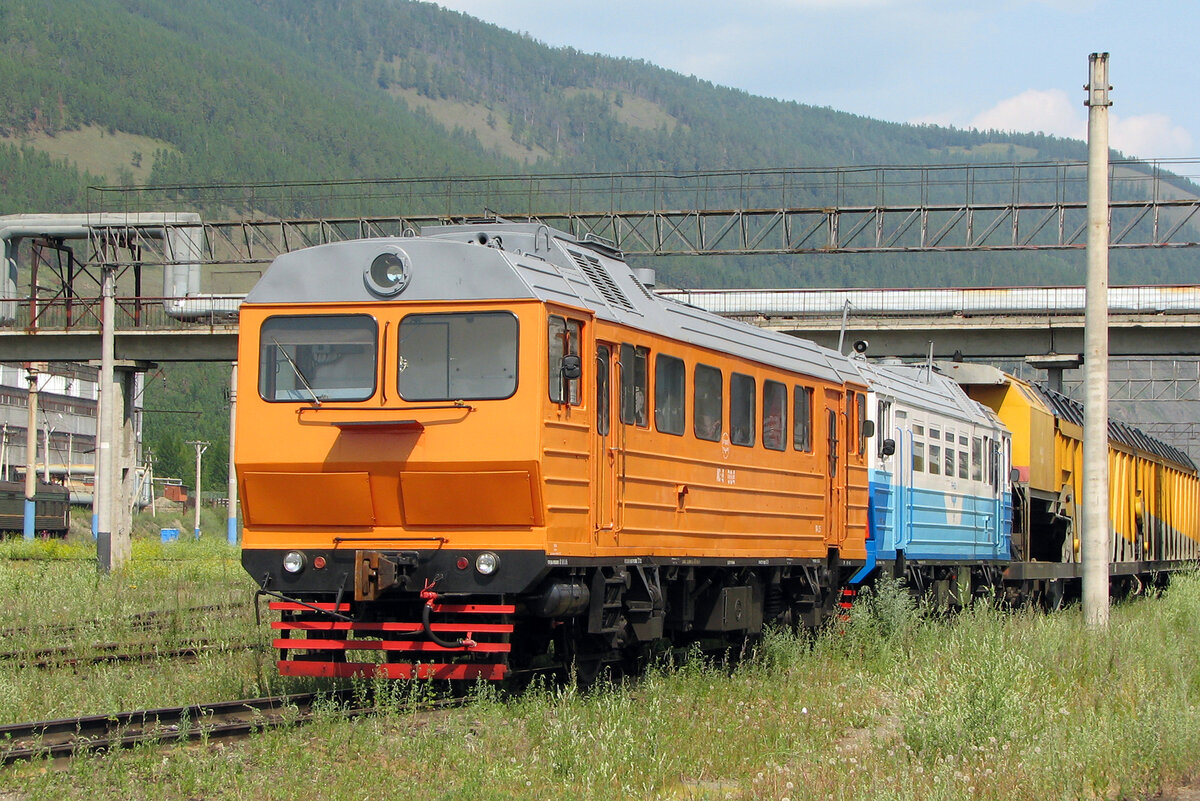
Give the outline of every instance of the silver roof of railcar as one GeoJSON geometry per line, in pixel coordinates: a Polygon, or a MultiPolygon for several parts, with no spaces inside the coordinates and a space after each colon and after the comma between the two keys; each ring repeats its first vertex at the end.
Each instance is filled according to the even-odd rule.
{"type": "Polygon", "coordinates": [[[926,364],[873,363],[855,359],[854,363],[869,386],[872,393],[901,402],[910,408],[929,411],[947,417],[995,428],[1003,427],[994,413],[969,397],[956,381],[926,364]]]}
{"type": "Polygon", "coordinates": [[[293,251],[277,257],[246,299],[246,303],[296,304],[326,302],[390,302],[369,291],[362,274],[383,248],[400,248],[413,265],[408,286],[394,300],[408,302],[452,300],[529,299],[587,308],[603,319],[758,362],[833,381],[862,380],[846,356],[810,342],[724,318],[680,302],[661,297],[645,287],[616,250],[598,241],[584,241],[540,223],[487,223],[426,227],[420,236],[354,240],[293,251]]]}

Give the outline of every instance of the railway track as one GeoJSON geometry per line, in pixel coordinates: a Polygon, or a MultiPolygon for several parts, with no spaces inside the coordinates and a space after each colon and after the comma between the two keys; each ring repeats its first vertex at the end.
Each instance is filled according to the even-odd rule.
{"type": "Polygon", "coordinates": [[[145,743],[171,744],[186,741],[237,739],[262,730],[305,723],[313,719],[317,707],[324,703],[349,718],[371,713],[375,707],[357,702],[351,689],[330,693],[316,693],[248,699],[226,702],[6,725],[0,727],[0,765],[45,758],[61,763],[71,757],[87,753],[106,752],[145,743]]]}
{"type": "Polygon", "coordinates": [[[137,663],[150,662],[160,659],[194,659],[207,652],[228,652],[253,649],[268,650],[268,644],[248,641],[228,643],[217,640],[195,639],[173,648],[155,647],[149,650],[134,650],[149,645],[145,643],[98,643],[82,648],[68,646],[22,651],[0,652],[0,662],[11,662],[18,666],[45,669],[66,668],[105,663],[137,663]],[[80,651],[92,652],[80,656],[80,651]]]}
{"type": "MultiPolygon", "coordinates": [[[[209,614],[226,612],[248,608],[246,604],[215,604],[181,608],[174,610],[155,610],[135,614],[123,619],[119,624],[131,630],[150,630],[167,627],[176,616],[196,614],[209,614]]],[[[14,627],[0,630],[0,641],[23,636],[36,635],[43,638],[61,638],[85,632],[94,627],[94,623],[75,623],[51,624],[34,627],[14,627]]]]}
{"type": "MultiPolygon", "coordinates": [[[[68,667],[106,662],[145,662],[163,658],[194,658],[207,651],[228,651],[259,647],[256,643],[245,641],[230,643],[204,638],[202,625],[193,637],[176,639],[174,647],[162,647],[161,641],[142,639],[119,641],[79,642],[41,647],[0,650],[0,663],[14,663],[21,667],[49,668],[68,667]]],[[[152,611],[136,614],[118,622],[117,626],[130,632],[150,635],[170,628],[183,615],[212,616],[246,609],[242,604],[196,606],[175,610],[152,611]]],[[[0,630],[0,643],[16,640],[34,640],[60,642],[89,633],[96,624],[88,622],[14,628],[0,630]]]]}

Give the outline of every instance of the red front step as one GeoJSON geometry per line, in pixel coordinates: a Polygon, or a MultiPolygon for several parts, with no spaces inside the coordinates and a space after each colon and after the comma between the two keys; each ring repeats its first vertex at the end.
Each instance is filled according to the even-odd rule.
{"type": "Polygon", "coordinates": [[[384,663],[346,663],[280,660],[277,665],[281,675],[345,678],[357,677],[372,678],[435,680],[480,680],[501,681],[504,677],[508,666],[500,664],[384,663]]]}
{"type": "Polygon", "coordinates": [[[506,642],[480,642],[466,648],[445,648],[432,642],[419,640],[392,641],[388,640],[342,639],[316,639],[312,638],[298,639],[285,638],[273,640],[273,647],[282,650],[288,649],[342,651],[354,650],[387,651],[427,651],[447,653],[507,653],[511,651],[511,644],[506,642]]]}
{"type": "Polygon", "coordinates": [[[278,663],[280,675],[334,677],[373,677],[405,679],[501,680],[507,671],[507,664],[469,661],[475,655],[506,655],[512,650],[509,638],[514,629],[513,623],[493,622],[496,615],[508,615],[516,612],[513,604],[433,603],[431,614],[452,616],[450,621],[431,622],[430,629],[444,640],[468,639],[472,643],[464,647],[444,647],[423,636],[424,625],[418,621],[394,621],[360,622],[334,619],[314,610],[350,612],[350,604],[317,603],[307,605],[299,603],[274,601],[269,604],[271,609],[280,611],[285,619],[271,623],[271,627],[284,633],[272,643],[283,658],[278,663]],[[349,651],[367,651],[390,654],[410,653],[419,658],[424,654],[465,658],[457,663],[345,662],[349,651]],[[477,616],[490,622],[474,622],[477,616]]]}
{"type": "MultiPolygon", "coordinates": [[[[270,627],[280,630],[311,631],[333,631],[350,630],[364,632],[413,632],[423,630],[423,625],[418,623],[383,622],[367,623],[355,623],[344,621],[317,621],[273,621],[270,627]]],[[[431,623],[431,629],[438,633],[510,633],[514,630],[512,624],[461,623],[457,624],[431,623]]]]}

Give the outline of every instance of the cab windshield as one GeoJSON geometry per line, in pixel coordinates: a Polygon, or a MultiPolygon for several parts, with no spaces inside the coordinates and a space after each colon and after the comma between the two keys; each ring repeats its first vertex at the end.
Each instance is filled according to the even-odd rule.
{"type": "Polygon", "coordinates": [[[507,312],[471,312],[461,313],[410,314],[401,321],[399,328],[398,367],[398,392],[407,401],[441,401],[507,398],[515,392],[517,385],[517,354],[518,324],[515,316],[507,312]]]}
{"type": "Polygon", "coordinates": [[[280,316],[268,318],[263,324],[260,339],[259,392],[263,399],[272,402],[362,401],[372,397],[375,392],[377,325],[371,317],[364,315],[324,315],[320,316],[280,316]]]}

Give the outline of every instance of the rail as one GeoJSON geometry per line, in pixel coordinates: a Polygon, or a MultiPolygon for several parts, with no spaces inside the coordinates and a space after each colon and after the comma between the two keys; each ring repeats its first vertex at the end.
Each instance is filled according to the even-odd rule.
{"type": "MultiPolygon", "coordinates": [[[[350,688],[322,693],[308,693],[81,717],[0,726],[0,765],[39,759],[61,760],[92,752],[101,752],[148,743],[168,744],[202,739],[206,741],[243,738],[261,730],[297,725],[313,721],[322,711],[350,718],[371,714],[376,709],[372,701],[361,697],[361,690],[350,688]]],[[[431,711],[465,705],[466,698],[437,698],[418,704],[419,711],[431,711]]]]}

